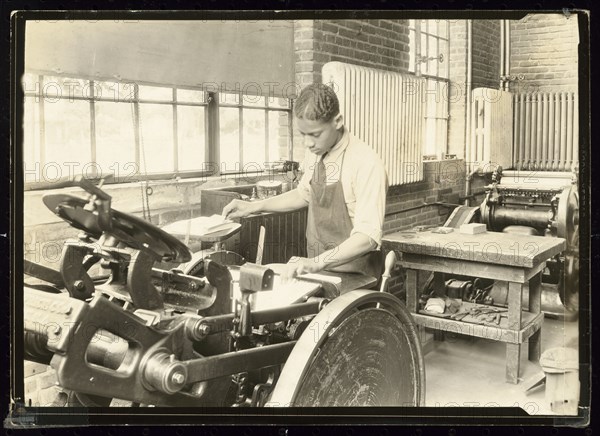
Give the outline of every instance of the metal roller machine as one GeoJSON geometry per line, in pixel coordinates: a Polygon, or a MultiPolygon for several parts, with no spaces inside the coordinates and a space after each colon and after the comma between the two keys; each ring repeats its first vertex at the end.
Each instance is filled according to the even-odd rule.
{"type": "MultiPolygon", "coordinates": [[[[579,304],[578,298],[579,284],[579,206],[576,173],[544,173],[540,172],[525,177],[514,171],[503,172],[499,166],[492,175],[492,183],[485,188],[485,198],[479,207],[460,206],[454,210],[446,222],[444,226],[458,228],[465,223],[485,223],[488,231],[565,238],[567,243],[566,251],[547,261],[543,277],[542,309],[547,316],[574,319],[577,315],[579,304]]],[[[535,247],[514,247],[523,250],[535,250],[535,247]]]]}

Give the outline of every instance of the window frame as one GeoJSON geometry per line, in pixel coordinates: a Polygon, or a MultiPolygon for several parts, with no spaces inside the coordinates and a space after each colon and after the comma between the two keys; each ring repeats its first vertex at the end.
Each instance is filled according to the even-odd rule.
{"type": "MultiPolygon", "coordinates": [[[[245,173],[242,166],[239,171],[221,171],[219,136],[219,107],[232,107],[227,104],[219,104],[219,92],[209,91],[201,87],[177,86],[143,82],[117,82],[112,79],[78,77],[46,72],[28,71],[25,73],[37,78],[39,89],[32,90],[24,87],[24,106],[27,99],[32,99],[39,112],[39,144],[40,168],[46,163],[46,145],[44,103],[50,97],[44,90],[44,80],[49,76],[82,81],[90,90],[88,95],[62,95],[56,99],[87,101],[90,105],[90,134],[89,143],[91,155],[90,162],[95,162],[97,153],[96,116],[96,102],[119,102],[132,104],[132,108],[135,163],[137,171],[124,181],[121,177],[106,177],[105,184],[112,184],[150,180],[167,180],[177,178],[194,178],[245,173]],[[141,131],[143,121],[140,117],[140,107],[144,104],[153,104],[168,105],[172,107],[173,121],[173,171],[148,173],[143,167],[142,158],[143,137],[141,131]],[[205,140],[203,168],[196,170],[179,170],[179,157],[178,106],[204,107],[204,136],[205,140]],[[95,84],[99,82],[112,84],[118,87],[125,85],[133,85],[133,93],[129,93],[126,99],[115,100],[114,96],[95,96],[95,84]],[[171,89],[171,100],[147,98],[140,98],[140,86],[171,89]],[[204,92],[203,102],[182,101],[178,98],[178,90],[187,90],[204,92]]],[[[269,137],[268,118],[271,111],[287,112],[290,125],[288,127],[288,155],[292,156],[293,134],[292,100],[287,98],[288,108],[269,106],[269,99],[279,97],[262,96],[265,100],[265,108],[242,104],[243,96],[240,90],[239,96],[240,124],[240,137],[242,136],[243,122],[241,115],[243,109],[264,110],[265,116],[265,156],[269,156],[269,137]]],[[[57,182],[41,181],[24,182],[24,190],[50,189],[57,182]]],[[[93,179],[100,177],[95,166],[91,166],[90,175],[93,179]]],[[[101,168],[105,176],[115,173],[106,172],[101,168]]],[[[263,173],[267,168],[253,173],[263,173]]],[[[239,146],[243,147],[242,138],[239,146]]]]}
{"type": "MultiPolygon", "coordinates": [[[[272,112],[287,112],[289,124],[288,129],[289,140],[288,141],[288,159],[291,159],[291,149],[293,142],[293,138],[291,135],[293,119],[292,112],[292,99],[287,99],[289,107],[270,106],[269,103],[271,96],[253,96],[263,98],[265,102],[264,106],[256,106],[244,104],[244,97],[249,95],[244,95],[242,91],[227,91],[225,92],[217,93],[217,111],[222,108],[238,108],[238,123],[239,141],[240,171],[234,170],[219,171],[219,173],[224,175],[245,173],[261,173],[264,171],[248,171],[244,170],[244,153],[243,113],[244,109],[262,111],[264,112],[265,132],[265,162],[276,162],[269,157],[270,152],[269,133],[269,114],[272,112]],[[238,103],[225,103],[220,101],[222,94],[237,95],[238,99],[238,103]]],[[[218,141],[219,155],[220,157],[220,141],[218,141]]],[[[217,130],[220,137],[220,123],[217,130]]],[[[224,163],[219,159],[220,165],[224,163]]]]}
{"type": "MultiPolygon", "coordinates": [[[[446,87],[448,94],[450,81],[449,76],[450,25],[449,20],[442,20],[436,19],[435,21],[445,21],[445,36],[438,33],[429,32],[429,22],[434,20],[420,19],[411,19],[408,24],[409,32],[409,36],[414,35],[414,44],[410,44],[410,48],[414,48],[414,53],[411,53],[408,70],[418,77],[422,77],[426,79],[426,87],[428,87],[430,81],[434,81],[441,85],[446,87]],[[447,53],[442,53],[444,60],[440,62],[437,57],[430,57],[428,47],[430,38],[434,38],[436,42],[436,53],[440,56],[440,41],[445,41],[447,49],[447,53]],[[426,62],[438,62],[438,74],[422,73],[422,65],[426,62]],[[423,50],[421,42],[422,35],[426,35],[427,47],[423,50]],[[444,64],[444,74],[440,74],[440,64],[444,64]],[[425,30],[424,32],[421,25],[425,22],[425,30]]],[[[445,138],[443,146],[436,144],[436,149],[435,154],[423,154],[424,160],[437,160],[442,159],[448,154],[448,128],[450,115],[449,110],[449,94],[442,98],[445,105],[442,109],[443,114],[438,116],[440,111],[436,106],[435,115],[429,117],[429,110],[425,110],[424,120],[425,124],[425,131],[429,120],[433,119],[436,125],[441,121],[445,122],[446,129],[445,138]]],[[[436,126],[436,139],[439,132],[436,126]]],[[[426,141],[426,135],[423,140],[426,141]]]]}

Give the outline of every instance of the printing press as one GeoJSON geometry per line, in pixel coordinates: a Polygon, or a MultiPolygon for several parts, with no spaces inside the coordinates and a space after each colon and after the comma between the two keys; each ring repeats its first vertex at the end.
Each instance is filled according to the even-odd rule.
{"type": "MultiPolygon", "coordinates": [[[[26,260],[24,298],[25,359],[50,365],[56,372],[59,388],[54,406],[188,406],[195,407],[230,406],[415,406],[424,404],[425,376],[422,352],[414,321],[400,300],[376,287],[379,279],[350,273],[329,273],[298,277],[285,283],[271,267],[250,263],[235,253],[219,251],[219,244],[194,256],[182,242],[154,225],[132,215],[112,209],[110,196],[86,179],[76,181],[88,195],[48,194],[42,199],[48,208],[82,233],[64,244],[59,272],[26,260]],[[165,263],[181,265],[167,270],[157,267],[165,263]]],[[[223,233],[216,241],[222,241],[231,235],[223,233]]]]}
{"type": "MultiPolygon", "coordinates": [[[[478,207],[460,206],[454,209],[444,226],[459,229],[462,224],[473,223],[482,223],[486,225],[487,231],[513,234],[565,238],[567,246],[565,251],[547,260],[542,280],[542,309],[546,316],[571,320],[576,318],[579,310],[579,203],[577,183],[577,168],[570,172],[534,172],[505,171],[499,166],[493,171],[491,183],[485,187],[485,198],[478,207]]],[[[490,281],[461,277],[447,278],[446,287],[449,294],[475,302],[489,304],[495,302],[501,304],[507,297],[507,290],[498,283],[492,285],[490,281]]],[[[518,244],[513,249],[535,256],[537,247],[518,244]]]]}

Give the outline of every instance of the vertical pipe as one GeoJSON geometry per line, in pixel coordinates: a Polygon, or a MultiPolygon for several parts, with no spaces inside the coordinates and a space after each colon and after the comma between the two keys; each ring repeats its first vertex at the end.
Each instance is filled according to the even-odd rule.
{"type": "Polygon", "coordinates": [[[567,144],[567,95],[564,91],[561,94],[561,127],[560,150],[560,164],[558,170],[563,172],[565,169],[566,152],[567,144]]]}
{"type": "MultiPolygon", "coordinates": [[[[471,98],[472,76],[472,21],[467,19],[467,29],[466,33],[467,41],[467,51],[466,92],[466,105],[467,119],[465,132],[466,142],[465,156],[466,162],[467,173],[469,173],[473,170],[471,162],[472,158],[471,148],[472,146],[472,118],[471,98]]],[[[465,193],[465,197],[470,196],[470,190],[468,177],[466,177],[465,193]]],[[[465,205],[469,206],[469,199],[465,198],[465,205]]]]}
{"type": "MultiPolygon", "coordinates": [[[[356,70],[358,86],[357,93],[357,103],[355,106],[355,110],[357,114],[358,124],[357,122],[358,132],[358,137],[362,140],[366,140],[365,129],[364,111],[364,107],[366,87],[365,79],[362,68],[357,68],[356,70]]],[[[374,147],[376,148],[380,146],[375,144],[374,147]]]]}
{"type": "Polygon", "coordinates": [[[513,138],[512,142],[513,146],[512,153],[512,164],[513,168],[518,169],[518,152],[519,118],[519,113],[518,96],[515,94],[511,96],[513,103],[513,138]]]}
{"type": "Polygon", "coordinates": [[[525,132],[524,153],[523,157],[524,163],[524,168],[529,170],[530,160],[531,138],[532,127],[531,124],[531,95],[526,93],[525,100],[525,132]]]}
{"type": "Polygon", "coordinates": [[[552,170],[557,172],[559,168],[560,156],[560,137],[561,133],[560,129],[561,125],[561,108],[560,93],[555,93],[555,98],[554,102],[555,110],[555,115],[554,119],[555,123],[554,130],[554,140],[553,147],[554,149],[552,170]]]}
{"type": "Polygon", "coordinates": [[[574,124],[573,129],[573,165],[578,168],[579,156],[579,152],[578,154],[579,146],[579,111],[578,94],[574,92],[573,96],[574,100],[574,111],[573,120],[574,124]]]}
{"type": "Polygon", "coordinates": [[[414,126],[415,110],[414,99],[416,91],[416,86],[413,86],[412,91],[409,95],[408,99],[407,116],[407,123],[409,127],[408,131],[406,147],[407,157],[411,167],[411,171],[407,180],[408,183],[414,181],[414,171],[415,173],[414,165],[414,161],[412,151],[413,146],[414,148],[414,132],[415,124],[414,126]]]}
{"type": "Polygon", "coordinates": [[[519,100],[519,131],[516,133],[519,135],[518,138],[518,164],[517,170],[522,171],[525,163],[525,99],[525,94],[515,94],[519,100]]]}
{"type": "Polygon", "coordinates": [[[348,90],[347,90],[349,102],[348,110],[350,126],[349,127],[350,131],[355,131],[357,128],[356,124],[355,111],[354,109],[356,105],[356,89],[357,85],[356,83],[355,72],[353,69],[349,69],[348,73],[350,77],[350,86],[348,90]]]}
{"type": "Polygon", "coordinates": [[[555,139],[556,134],[555,132],[556,126],[555,95],[553,92],[549,94],[549,115],[548,138],[548,163],[546,168],[550,171],[554,169],[554,159],[555,139]]]}
{"type": "Polygon", "coordinates": [[[399,78],[399,74],[393,78],[392,88],[391,91],[393,99],[391,116],[392,120],[392,131],[391,146],[388,152],[389,159],[394,163],[391,169],[393,170],[388,173],[390,185],[395,184],[398,177],[399,170],[403,164],[398,158],[396,152],[399,146],[398,135],[398,128],[399,120],[398,116],[399,100],[398,84],[399,78]]]}
{"type": "Polygon", "coordinates": [[[391,113],[391,74],[389,73],[385,73],[385,109],[386,107],[384,120],[385,124],[384,126],[385,134],[385,140],[379,148],[381,155],[387,154],[388,150],[391,148],[390,143],[391,125],[390,121],[391,113]]]}
{"type": "Polygon", "coordinates": [[[574,110],[573,103],[573,93],[567,93],[568,100],[567,119],[567,135],[566,152],[565,169],[566,171],[571,170],[573,162],[573,125],[574,119],[573,114],[574,110]]]}
{"type": "Polygon", "coordinates": [[[548,94],[543,92],[542,97],[542,153],[538,167],[542,170],[546,170],[548,163],[548,94]]]}
{"type": "MultiPolygon", "coordinates": [[[[505,24],[506,27],[505,32],[505,39],[506,37],[505,46],[505,63],[506,61],[505,72],[508,77],[510,74],[510,45],[511,47],[510,40],[510,21],[506,19],[505,24]]],[[[510,83],[508,80],[505,84],[506,88],[505,88],[508,92],[510,89],[510,83]]]]}
{"type": "Polygon", "coordinates": [[[534,164],[535,165],[534,170],[541,170],[542,150],[542,145],[543,147],[542,138],[542,131],[543,115],[543,104],[542,100],[543,96],[542,94],[538,94],[536,98],[537,102],[537,110],[536,131],[537,129],[536,138],[536,158],[534,164]]]}
{"type": "Polygon", "coordinates": [[[485,124],[485,120],[487,117],[485,100],[482,98],[478,98],[477,115],[477,162],[482,162],[484,158],[484,146],[485,124]]]}
{"type": "MultiPolygon", "coordinates": [[[[172,136],[173,140],[173,156],[174,164],[173,168],[176,173],[179,169],[179,152],[178,129],[177,93],[175,86],[172,90],[172,108],[173,130],[172,136]]],[[[267,131],[269,129],[264,129],[267,131]]],[[[267,123],[264,124],[267,126],[267,123]]]]}
{"type": "Polygon", "coordinates": [[[420,91],[417,95],[417,100],[418,116],[416,120],[417,126],[417,138],[413,152],[415,156],[415,162],[418,172],[416,182],[424,179],[423,171],[422,158],[422,152],[419,152],[418,145],[422,144],[423,140],[424,132],[424,125],[423,121],[425,112],[425,100],[423,96],[425,95],[424,82],[423,80],[420,87],[420,91]]]}
{"type": "Polygon", "coordinates": [[[506,74],[505,69],[505,20],[500,20],[500,32],[501,30],[500,39],[500,85],[499,89],[501,90],[505,89],[505,78],[506,74]]]}
{"type": "Polygon", "coordinates": [[[90,94],[91,94],[89,102],[90,116],[90,136],[91,152],[90,161],[94,163],[92,167],[92,171],[93,177],[97,177],[102,175],[97,173],[97,157],[96,124],[96,115],[95,100],[96,98],[95,83],[92,79],[90,82],[90,94]]]}
{"type": "MultiPolygon", "coordinates": [[[[364,103],[365,107],[366,141],[369,145],[375,146],[375,141],[373,141],[373,129],[372,118],[371,103],[373,98],[372,85],[372,74],[370,70],[366,72],[366,92],[365,96],[366,96],[364,103]]],[[[383,162],[386,166],[392,162],[383,162]]],[[[382,156],[382,160],[386,158],[382,156]]]]}
{"type": "Polygon", "coordinates": [[[531,96],[531,118],[530,123],[531,131],[531,136],[529,161],[529,165],[528,169],[533,170],[535,166],[536,157],[537,131],[537,104],[538,94],[534,92],[531,96]]]}

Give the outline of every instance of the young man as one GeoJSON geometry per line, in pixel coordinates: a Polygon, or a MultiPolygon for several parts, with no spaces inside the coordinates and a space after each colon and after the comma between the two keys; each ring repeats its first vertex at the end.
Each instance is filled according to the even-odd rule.
{"type": "Polygon", "coordinates": [[[280,195],[256,202],[234,200],[223,208],[223,214],[229,218],[237,218],[260,212],[284,212],[298,209],[308,206],[307,237],[307,258],[294,257],[288,262],[286,271],[282,272],[283,276],[289,278],[305,273],[314,273],[324,269],[337,271],[360,272],[378,277],[382,272],[381,254],[378,250],[381,242],[387,190],[387,178],[383,164],[374,150],[356,138],[345,128],[337,97],[330,87],[320,84],[306,86],[295,102],[294,112],[296,124],[306,146],[312,153],[305,159],[303,176],[297,188],[280,195]]]}

